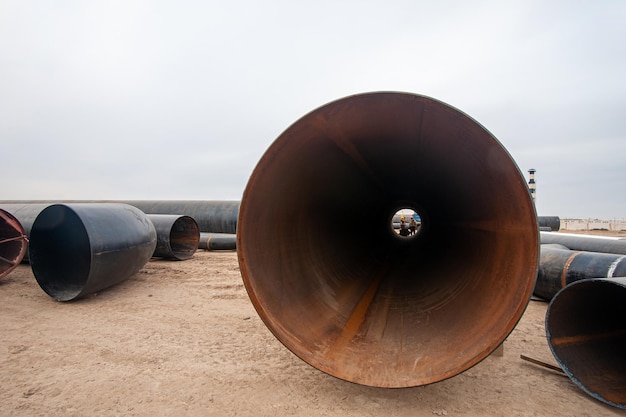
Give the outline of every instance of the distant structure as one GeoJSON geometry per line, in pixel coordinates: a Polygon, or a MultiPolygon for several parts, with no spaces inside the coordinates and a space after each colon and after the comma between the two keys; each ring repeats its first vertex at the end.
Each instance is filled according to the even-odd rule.
{"type": "Polygon", "coordinates": [[[536,170],[534,168],[530,168],[528,172],[529,172],[529,180],[528,184],[529,188],[533,201],[535,201],[536,197],[536,191],[535,174],[536,170]]]}

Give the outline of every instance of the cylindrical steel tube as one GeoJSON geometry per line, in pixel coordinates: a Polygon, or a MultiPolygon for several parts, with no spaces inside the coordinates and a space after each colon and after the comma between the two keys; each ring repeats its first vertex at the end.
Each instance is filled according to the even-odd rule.
{"type": "Polygon", "coordinates": [[[237,250],[243,281],[254,306],[268,328],[289,349],[309,364],[334,376],[360,384],[383,387],[406,387],[433,383],[458,374],[485,358],[502,343],[525,311],[536,278],[538,255],[538,225],[534,206],[524,177],[502,145],[476,121],[449,105],[427,97],[404,93],[370,93],[347,97],[318,108],[294,123],[266,151],[249,179],[241,204],[237,234],[237,250]],[[393,215],[401,209],[412,209],[421,216],[420,232],[410,237],[399,236],[392,227],[393,215]]]}
{"type": "Polygon", "coordinates": [[[30,235],[29,256],[32,269],[36,279],[41,288],[54,299],[61,301],[69,301],[96,292],[125,280],[140,270],[151,257],[155,250],[157,238],[155,228],[143,212],[131,206],[123,204],[91,203],[77,204],[54,204],[47,207],[39,213],[32,226],[30,235]]]}
{"type": "Polygon", "coordinates": [[[148,214],[147,216],[154,226],[157,234],[157,244],[153,256],[169,259],[179,260],[183,260],[191,258],[198,248],[200,238],[200,234],[198,226],[195,220],[190,216],[170,214],[148,214]]]}
{"type": "Polygon", "coordinates": [[[10,213],[19,221],[22,226],[27,239],[27,244],[26,251],[21,261],[27,262],[29,261],[28,250],[28,242],[32,225],[39,213],[44,209],[53,203],[1,203],[0,208],[10,213]]]}
{"type": "Polygon", "coordinates": [[[200,239],[199,248],[211,251],[214,250],[236,250],[236,234],[214,233],[210,233],[200,232],[200,239]]]}
{"type": "Polygon", "coordinates": [[[540,228],[547,228],[552,231],[558,231],[560,228],[560,217],[556,216],[538,216],[538,223],[540,228]]]}
{"type": "Polygon", "coordinates": [[[536,284],[533,294],[549,301],[562,288],[575,281],[592,278],[607,278],[626,275],[626,255],[581,251],[574,251],[557,247],[553,244],[541,244],[539,265],[536,284]]]}
{"type": "Polygon", "coordinates": [[[201,232],[226,233],[236,233],[237,220],[240,203],[239,201],[213,201],[209,200],[205,201],[181,200],[164,201],[146,200],[129,200],[127,201],[119,201],[138,208],[147,214],[177,214],[190,216],[196,221],[201,232]]]}
{"type": "Polygon", "coordinates": [[[594,398],[618,408],[626,409],[626,325],[626,277],[607,279],[586,279],[569,284],[555,295],[548,307],[545,320],[546,333],[549,346],[557,362],[574,383],[594,398]]]}
{"type": "Polygon", "coordinates": [[[626,240],[620,238],[591,235],[571,234],[563,233],[540,232],[540,244],[553,244],[551,243],[561,244],[572,250],[619,254],[626,255],[626,240]]]}
{"type": "Polygon", "coordinates": [[[237,221],[240,201],[200,200],[62,200],[56,201],[52,200],[48,201],[44,200],[0,200],[0,208],[6,204],[37,204],[46,203],[48,205],[55,203],[61,203],[65,204],[74,203],[119,203],[128,204],[138,208],[146,214],[171,214],[186,215],[192,217],[196,221],[201,232],[224,233],[236,233],[237,221]]]}
{"type": "Polygon", "coordinates": [[[22,260],[27,250],[27,237],[21,223],[10,213],[0,208],[0,278],[4,277],[17,267],[22,260]]]}

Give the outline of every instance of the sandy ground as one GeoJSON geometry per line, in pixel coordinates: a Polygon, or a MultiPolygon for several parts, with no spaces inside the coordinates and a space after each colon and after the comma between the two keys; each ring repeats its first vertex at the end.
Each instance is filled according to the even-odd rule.
{"type": "Polygon", "coordinates": [[[430,416],[624,416],[624,412],[594,400],[562,374],[519,358],[524,355],[556,365],[547,345],[544,329],[546,302],[531,300],[522,319],[505,342],[502,356],[492,355],[471,369],[452,378],[432,385],[403,389],[372,388],[342,381],[321,372],[300,360],[274,338],[258,317],[243,287],[235,252],[199,252],[191,259],[181,262],[152,260],[138,273],[122,284],[81,300],[67,303],[56,302],[39,288],[28,265],[24,263],[0,281],[0,416],[430,416]]]}

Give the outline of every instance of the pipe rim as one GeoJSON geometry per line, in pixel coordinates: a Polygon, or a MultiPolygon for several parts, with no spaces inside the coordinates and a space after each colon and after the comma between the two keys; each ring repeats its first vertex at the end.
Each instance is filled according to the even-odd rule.
{"type": "Polygon", "coordinates": [[[59,301],[68,301],[80,296],[90,278],[92,260],[91,245],[88,233],[82,220],[75,210],[69,206],[61,204],[53,204],[43,209],[36,218],[31,229],[31,241],[29,247],[29,258],[34,275],[41,288],[50,296],[59,301]]]}
{"type": "Polygon", "coordinates": [[[624,303],[626,296],[626,277],[618,278],[592,278],[575,281],[558,291],[549,303],[545,319],[545,330],[549,348],[560,367],[573,382],[586,393],[597,400],[617,408],[626,409],[626,394],[619,387],[626,386],[626,375],[615,371],[616,366],[624,368],[623,352],[626,346],[623,335],[620,343],[618,333],[623,334],[626,330],[623,324],[624,315],[617,317],[604,313],[613,310],[625,312],[624,303]],[[604,340],[598,339],[602,334],[594,335],[598,330],[603,331],[600,326],[608,321],[609,326],[615,325],[619,328],[604,332],[609,336],[604,340]],[[611,356],[599,354],[608,345],[613,350],[617,350],[621,354],[611,356]],[[619,379],[609,386],[600,384],[607,374],[619,379]],[[618,391],[611,390],[613,386],[618,386],[618,391]],[[610,346],[611,341],[617,346],[610,346]],[[593,342],[601,346],[593,346],[593,342]]]}
{"type": "MultiPolygon", "coordinates": [[[[268,328],[286,347],[299,357],[316,368],[336,377],[361,384],[384,387],[405,387],[428,384],[448,378],[474,366],[500,345],[517,324],[527,305],[534,286],[539,255],[538,228],[534,206],[524,178],[508,153],[494,137],[473,119],[453,107],[432,98],[409,93],[377,92],[350,96],[327,104],[307,114],[293,124],[274,141],[263,156],[253,172],[244,193],[239,213],[237,243],[240,268],[245,286],[253,305],[268,328]],[[281,322],[278,304],[288,303],[288,296],[281,298],[279,291],[265,291],[266,282],[274,280],[285,284],[285,274],[264,271],[260,259],[282,258],[286,264],[299,262],[306,263],[302,258],[291,259],[287,246],[273,253],[270,246],[254,239],[264,234],[272,236],[279,241],[297,240],[295,236],[275,230],[265,229],[258,225],[270,217],[266,214],[281,207],[265,206],[259,201],[271,202],[281,193],[295,192],[294,199],[303,197],[294,186],[287,186],[279,179],[276,191],[266,184],[265,176],[275,179],[291,177],[292,172],[284,167],[308,169],[303,153],[309,155],[311,150],[323,136],[320,132],[337,128],[336,124],[345,122],[346,108],[357,108],[356,113],[374,103],[374,108],[379,102],[397,109],[405,105],[423,106],[424,112],[412,116],[419,121],[401,119],[411,128],[413,123],[422,130],[433,112],[437,118],[437,112],[450,113],[460,125],[460,135],[465,134],[464,129],[472,130],[468,135],[478,134],[481,140],[489,142],[486,150],[494,153],[488,161],[498,168],[505,166],[512,169],[513,173],[507,173],[511,178],[507,196],[514,196],[518,204],[524,208],[520,218],[522,225],[518,227],[506,221],[507,232],[524,240],[523,245],[510,244],[512,249],[520,249],[528,264],[517,273],[520,283],[512,289],[511,304],[503,318],[496,318],[496,324],[490,323],[494,328],[495,336],[488,340],[476,340],[474,346],[466,345],[473,350],[468,356],[463,351],[451,359],[456,363],[452,366],[439,363],[432,366],[442,368],[433,372],[426,370],[421,374],[406,372],[396,376],[376,376],[385,373],[384,366],[366,361],[359,366],[355,365],[346,373],[338,363],[351,360],[342,352],[335,358],[329,358],[323,351],[335,351],[334,345],[345,343],[339,335],[331,345],[319,348],[315,339],[302,342],[303,334],[294,329],[297,318],[290,318],[288,323],[281,322]],[[299,159],[291,164],[282,154],[299,159]],[[306,137],[294,143],[299,133],[306,137]]],[[[353,164],[358,165],[368,175],[374,170],[362,156],[362,149],[355,149],[360,142],[347,140],[338,145],[344,153],[349,155],[353,164]]],[[[358,114],[347,123],[350,127],[339,126],[335,141],[344,141],[343,133],[353,128],[364,135],[368,133],[350,124],[356,121],[368,123],[367,117],[358,114]]],[[[381,210],[386,213],[407,199],[397,198],[385,203],[381,210]]],[[[395,114],[386,113],[384,106],[376,109],[376,115],[393,121],[395,114]]],[[[481,231],[482,224],[477,221],[474,233],[498,233],[492,230],[481,231]]],[[[419,352],[414,352],[412,356],[415,364],[421,360],[419,352]]],[[[310,320],[303,320],[302,326],[315,328],[310,320]]],[[[312,169],[304,175],[312,178],[319,173],[312,169]]],[[[508,272],[500,263],[491,273],[495,275],[498,269],[508,272]]],[[[486,303],[496,313],[502,313],[493,303],[486,303]]],[[[346,344],[352,344],[358,334],[357,329],[346,344]]],[[[370,289],[366,284],[363,290],[364,298],[369,293],[370,289]]],[[[437,148],[437,143],[433,140],[424,144],[437,148]]],[[[429,311],[439,308],[435,303],[425,309],[429,311]]],[[[368,139],[364,146],[372,145],[376,139],[368,139]]],[[[286,265],[274,269],[288,271],[290,267],[286,265]]],[[[333,158],[340,160],[344,156],[338,152],[333,158]]],[[[338,269],[342,267],[341,262],[337,261],[333,268],[338,269]]],[[[372,297],[378,297],[379,291],[376,287],[372,297]]],[[[346,318],[346,327],[355,326],[346,318]]],[[[425,209],[425,213],[436,216],[431,210],[425,209]]],[[[503,288],[509,283],[495,283],[503,288]]],[[[352,172],[336,171],[347,176],[352,172]]],[[[295,216],[303,216],[295,208],[295,216]]],[[[498,248],[502,255],[507,252],[502,248],[498,248]]],[[[425,138],[419,130],[420,140],[425,138]]],[[[460,289],[451,288],[450,293],[460,289]]],[[[317,329],[321,334],[326,330],[317,329]]],[[[315,235],[314,229],[308,232],[315,235]]],[[[314,200],[307,200],[311,205],[314,200]]],[[[503,215],[499,220],[506,220],[503,215]]],[[[303,213],[311,215],[311,211],[303,213]]],[[[359,308],[357,302],[355,311],[359,308]]]]}

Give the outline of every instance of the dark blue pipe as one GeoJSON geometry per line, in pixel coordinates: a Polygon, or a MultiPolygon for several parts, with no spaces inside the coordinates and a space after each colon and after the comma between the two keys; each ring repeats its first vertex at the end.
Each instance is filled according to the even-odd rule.
{"type": "Polygon", "coordinates": [[[156,247],[157,237],[154,226],[142,211],[129,205],[108,203],[77,203],[73,204],[53,204],[42,210],[33,223],[30,234],[29,257],[31,266],[36,279],[41,288],[54,299],[61,301],[70,301],[109,287],[125,280],[140,270],[151,257],[156,247]]]}

